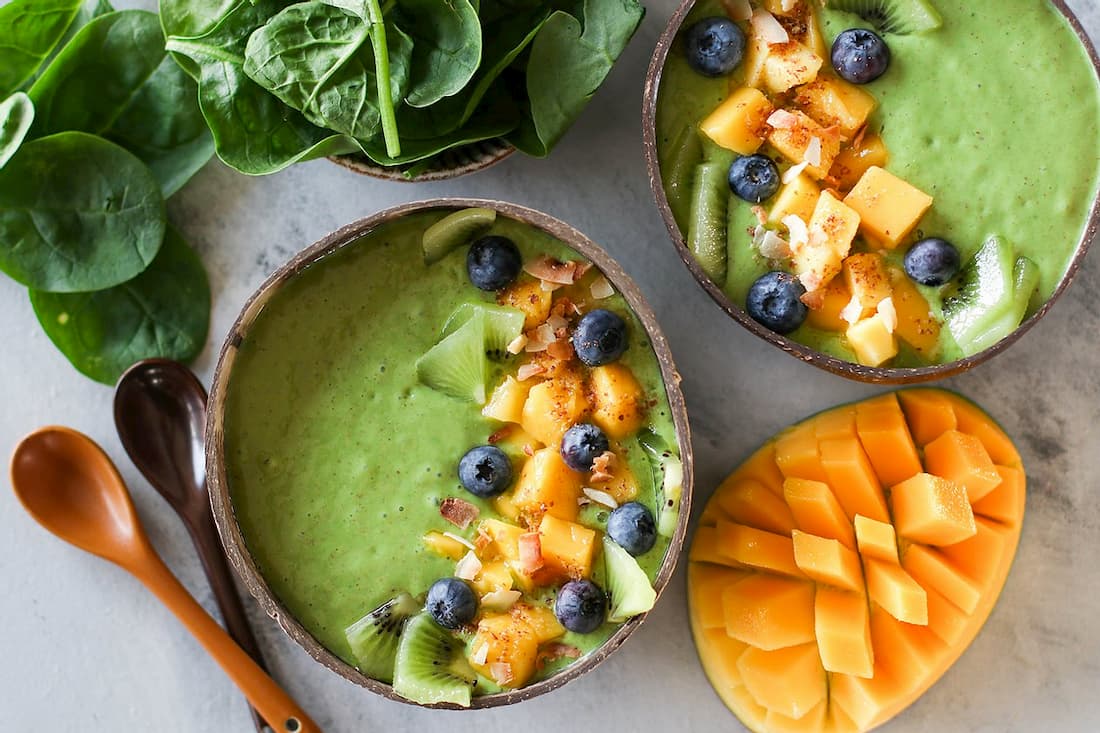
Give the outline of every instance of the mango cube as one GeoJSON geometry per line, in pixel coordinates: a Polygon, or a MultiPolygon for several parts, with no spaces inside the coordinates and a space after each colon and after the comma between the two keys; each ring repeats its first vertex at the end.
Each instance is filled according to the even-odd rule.
{"type": "Polygon", "coordinates": [[[719,520],[717,527],[719,546],[719,551],[739,565],[753,568],[766,572],[781,574],[797,578],[804,577],[795,562],[792,537],[763,531],[744,525],[719,520]]]}
{"type": "Polygon", "coordinates": [[[851,298],[843,278],[834,277],[824,288],[818,291],[822,296],[819,302],[811,305],[807,318],[807,323],[815,328],[835,332],[841,332],[846,330],[850,324],[842,318],[841,313],[848,304],[851,298]]]}
{"type": "Polygon", "coordinates": [[[756,32],[755,27],[750,26],[746,41],[746,47],[743,59],[741,63],[741,69],[744,75],[744,83],[747,87],[758,88],[763,87],[764,79],[765,63],[770,53],[771,48],[767,41],[756,32]]]}
{"type": "Polygon", "coordinates": [[[847,719],[854,723],[857,731],[867,731],[875,726],[885,710],[898,699],[898,683],[889,673],[881,656],[876,658],[872,677],[868,679],[846,674],[831,674],[829,678],[830,686],[830,698],[833,708],[843,712],[847,719]]]}
{"type": "Polygon", "coordinates": [[[927,625],[927,599],[925,591],[901,566],[868,558],[863,561],[869,598],[897,619],[910,624],[927,625]]]}
{"type": "Polygon", "coordinates": [[[767,710],[764,729],[772,733],[802,733],[822,731],[826,723],[828,708],[828,700],[824,700],[799,718],[792,718],[773,710],[767,710]]]}
{"type": "Polygon", "coordinates": [[[893,290],[885,261],[881,254],[875,252],[853,253],[845,259],[843,265],[844,279],[852,298],[860,303],[861,309],[860,318],[865,318],[874,314],[882,301],[892,296],[893,290]]]}
{"type": "Polygon", "coordinates": [[[851,325],[846,331],[846,336],[850,345],[856,354],[857,360],[861,365],[878,367],[898,354],[898,344],[892,330],[883,315],[878,313],[851,325]]]}
{"type": "Polygon", "coordinates": [[[790,127],[773,127],[767,134],[767,142],[793,164],[797,165],[806,160],[808,150],[814,140],[818,141],[814,146],[820,150],[819,160],[812,160],[805,170],[814,179],[821,180],[827,176],[840,149],[840,141],[835,133],[828,131],[802,112],[796,110],[788,113],[795,118],[790,127]]]}
{"type": "Polygon", "coordinates": [[[957,420],[951,402],[945,394],[936,390],[918,389],[909,389],[898,393],[899,398],[914,440],[918,446],[924,446],[938,438],[946,432],[957,428],[957,420]]]}
{"type": "Polygon", "coordinates": [[[564,462],[557,446],[541,448],[533,454],[524,465],[513,493],[513,502],[527,517],[540,518],[544,514],[549,514],[563,520],[572,521],[576,519],[578,508],[577,500],[581,494],[581,474],[569,468],[564,462]]]}
{"type": "Polygon", "coordinates": [[[521,423],[523,407],[534,382],[530,381],[520,382],[510,375],[505,377],[504,381],[494,389],[488,402],[482,410],[483,416],[503,422],[512,423],[521,423]]]}
{"type": "Polygon", "coordinates": [[[706,643],[699,646],[699,655],[707,666],[707,674],[715,688],[720,691],[723,697],[737,689],[744,691],[743,683],[735,661],[748,649],[748,645],[729,637],[723,628],[704,629],[702,635],[706,643]]]}
{"type": "Polygon", "coordinates": [[[864,124],[877,105],[876,99],[868,92],[838,77],[819,77],[813,81],[797,89],[795,95],[794,102],[816,121],[825,127],[837,126],[845,137],[852,138],[864,124]]]}
{"type": "Polygon", "coordinates": [[[882,521],[890,521],[884,494],[869,459],[858,441],[841,438],[820,441],[819,447],[822,462],[829,484],[848,517],[852,520],[858,513],[882,521]]]}
{"type": "Polygon", "coordinates": [[[998,487],[971,505],[975,514],[984,516],[1011,527],[1018,522],[1023,513],[1023,501],[1026,479],[1024,472],[1021,469],[996,465],[996,469],[1002,480],[998,487]]]}
{"type": "Polygon", "coordinates": [[[553,293],[542,288],[540,281],[533,278],[524,277],[499,292],[497,298],[498,304],[519,309],[525,313],[524,330],[528,331],[535,328],[544,322],[549,315],[552,304],[553,293]]]}
{"type": "Polygon", "coordinates": [[[816,644],[806,644],[799,646],[768,651],[751,647],[742,654],[737,665],[745,686],[758,703],[789,718],[801,718],[826,699],[827,691],[826,675],[819,657],[816,644]]]}
{"type": "Polygon", "coordinates": [[[696,530],[689,554],[689,558],[692,562],[713,564],[731,567],[738,567],[738,563],[722,552],[720,539],[717,528],[713,526],[701,525],[696,530]]]}
{"type": "Polygon", "coordinates": [[[874,662],[874,654],[870,632],[870,615],[866,596],[862,593],[856,593],[820,586],[816,589],[814,614],[815,630],[820,657],[825,671],[853,675],[863,678],[872,677],[874,662]]]}
{"type": "Polygon", "coordinates": [[[991,582],[993,577],[998,571],[1001,558],[1005,551],[1007,528],[983,518],[977,518],[976,523],[976,533],[972,538],[941,549],[943,556],[956,568],[983,586],[991,582]]]}
{"type": "Polygon", "coordinates": [[[843,201],[860,215],[861,228],[865,235],[889,249],[893,249],[913,231],[933,203],[932,197],[880,167],[871,166],[843,201]]]}
{"type": "Polygon", "coordinates": [[[864,585],[859,556],[836,540],[820,537],[795,530],[792,535],[794,553],[796,565],[809,578],[820,584],[830,585],[849,591],[862,592],[864,585]]]}
{"type": "Polygon", "coordinates": [[[938,355],[940,347],[939,337],[942,326],[938,318],[934,315],[928,302],[904,272],[900,268],[889,267],[893,294],[892,298],[898,321],[895,335],[927,359],[932,360],[938,355]]]}
{"type": "Polygon", "coordinates": [[[870,134],[864,136],[858,143],[843,148],[835,160],[829,174],[841,190],[850,191],[872,166],[885,167],[889,160],[888,149],[880,136],[876,134],[870,134]]]}
{"type": "Polygon", "coordinates": [[[981,590],[976,582],[972,580],[946,560],[942,554],[931,548],[916,543],[907,547],[902,558],[902,567],[923,588],[937,591],[952,604],[968,614],[973,614],[977,608],[981,598],[981,590]]]}
{"type": "Polygon", "coordinates": [[[634,500],[637,496],[638,490],[638,481],[618,444],[613,444],[612,449],[615,453],[615,457],[611,462],[607,473],[611,476],[607,480],[595,481],[591,483],[592,487],[610,494],[615,501],[620,504],[634,500]]]}
{"type": "Polygon", "coordinates": [[[750,155],[756,152],[763,143],[766,126],[766,121],[774,110],[773,105],[761,91],[752,87],[742,87],[734,92],[700,123],[700,130],[718,145],[742,155],[750,155]]]}
{"type": "Polygon", "coordinates": [[[468,551],[467,547],[457,540],[453,538],[436,531],[429,531],[421,538],[427,548],[437,555],[456,561],[460,560],[468,551]]]}
{"type": "Polygon", "coordinates": [[[817,184],[805,173],[801,173],[793,180],[782,187],[768,216],[768,223],[776,225],[780,224],[785,217],[792,215],[797,216],[805,222],[809,222],[812,216],[820,194],[820,190],[817,184]]]}
{"type": "Polygon", "coordinates": [[[864,559],[874,559],[895,565],[900,564],[896,533],[893,524],[872,519],[858,514],[854,520],[855,533],[859,552],[864,559]]]}
{"type": "Polygon", "coordinates": [[[973,536],[976,532],[974,516],[964,487],[950,480],[927,473],[921,473],[893,487],[891,493],[896,529],[901,536],[913,541],[931,545],[951,545],[973,536]]]}
{"type": "Polygon", "coordinates": [[[958,608],[937,591],[926,587],[928,610],[928,629],[949,646],[956,646],[965,634],[971,617],[958,608]]]}
{"type": "Polygon", "coordinates": [[[495,560],[483,564],[482,569],[470,584],[479,596],[498,591],[509,590],[513,587],[513,577],[511,569],[504,560],[495,560]]]}
{"type": "Polygon", "coordinates": [[[922,471],[921,463],[902,411],[894,394],[888,394],[857,404],[856,409],[856,422],[859,438],[882,485],[891,486],[901,482],[922,471]]]}
{"type": "Polygon", "coordinates": [[[802,478],[819,481],[825,481],[827,477],[821,463],[817,440],[811,425],[802,425],[792,430],[786,431],[775,442],[775,461],[785,478],[802,478]]]}
{"type": "Polygon", "coordinates": [[[690,563],[688,569],[689,579],[694,589],[691,598],[693,615],[703,629],[720,628],[725,635],[725,620],[722,604],[722,595],[726,588],[749,577],[750,572],[718,566],[690,563]]]}
{"type": "Polygon", "coordinates": [[[548,380],[535,385],[530,388],[522,410],[521,421],[524,430],[543,444],[549,446],[557,446],[566,430],[575,425],[589,409],[589,405],[583,383],[578,379],[569,375],[548,380]]]}
{"type": "Polygon", "coordinates": [[[495,613],[484,615],[479,622],[475,636],[469,647],[471,665],[484,676],[495,681],[503,687],[516,688],[523,686],[531,677],[535,670],[539,643],[531,626],[507,613],[495,613]],[[506,674],[503,679],[493,677],[494,670],[500,673],[501,665],[505,665],[506,674]]]}
{"type": "Polygon", "coordinates": [[[954,430],[944,432],[939,438],[925,446],[925,464],[929,471],[963,486],[971,502],[979,501],[998,486],[1002,480],[985,448],[979,439],[970,434],[954,430]]]}
{"type": "Polygon", "coordinates": [[[562,637],[566,632],[551,609],[543,605],[533,605],[522,602],[518,602],[509,610],[509,614],[526,622],[533,630],[537,639],[540,644],[562,637]]]}
{"type": "Polygon", "coordinates": [[[519,537],[525,533],[524,529],[518,526],[506,523],[496,519],[485,519],[479,526],[479,533],[483,533],[491,539],[493,552],[483,554],[484,557],[490,558],[498,556],[508,562],[519,562],[519,551],[518,547],[519,537]]]}
{"type": "Polygon", "coordinates": [[[741,479],[731,486],[722,485],[718,490],[717,503],[730,520],[770,532],[789,535],[796,525],[790,509],[782,498],[755,480],[749,479],[741,479]]]}
{"type": "Polygon", "coordinates": [[[855,409],[850,404],[824,412],[818,415],[813,419],[815,434],[819,441],[834,439],[851,439],[856,437],[855,422],[855,409]]]}
{"type": "Polygon", "coordinates": [[[589,388],[593,402],[591,420],[600,427],[609,438],[616,439],[625,438],[637,432],[645,419],[645,392],[629,367],[620,362],[592,368],[589,378],[589,388]]]}
{"type": "Polygon", "coordinates": [[[784,497],[790,507],[796,523],[803,532],[822,537],[836,539],[850,549],[856,549],[856,539],[851,523],[828,485],[822,482],[793,478],[784,481],[784,497]]]}
{"type": "Polygon", "coordinates": [[[808,291],[815,291],[825,286],[841,271],[843,259],[848,256],[852,242],[859,228],[859,215],[852,209],[824,191],[819,197],[809,224],[809,241],[794,251],[792,261],[796,273],[808,291]]]}
{"type": "Polygon", "coordinates": [[[889,674],[896,679],[904,679],[908,676],[918,679],[924,679],[935,672],[938,666],[942,664],[943,655],[946,650],[942,641],[923,625],[917,625],[901,622],[881,608],[873,609],[871,617],[871,630],[872,640],[876,648],[889,649],[891,653],[881,657],[882,664],[889,674]]]}
{"type": "Polygon", "coordinates": [[[726,622],[726,631],[729,636],[757,648],[771,650],[809,643],[814,640],[814,587],[812,583],[758,574],[754,574],[723,592],[723,606],[726,622]]]}
{"type": "Polygon", "coordinates": [[[546,567],[557,577],[573,579],[588,578],[591,573],[596,544],[596,535],[595,531],[571,521],[562,520],[550,514],[545,514],[538,527],[542,554],[546,567]]]}
{"type": "Polygon", "coordinates": [[[771,45],[769,53],[764,62],[763,73],[763,84],[771,94],[781,94],[796,86],[807,84],[817,78],[818,73],[824,62],[822,58],[805,46],[795,41],[790,41],[784,44],[771,45]]]}

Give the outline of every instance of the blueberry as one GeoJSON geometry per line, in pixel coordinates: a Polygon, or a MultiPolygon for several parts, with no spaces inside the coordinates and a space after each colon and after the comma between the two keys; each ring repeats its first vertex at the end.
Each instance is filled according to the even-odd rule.
{"type": "Polygon", "coordinates": [[[600,627],[605,619],[607,611],[607,596],[601,588],[591,581],[582,579],[568,582],[561,587],[556,598],[554,609],[557,619],[567,630],[577,633],[589,633],[600,627]]]}
{"type": "Polygon", "coordinates": [[[481,290],[488,291],[498,290],[510,284],[520,273],[522,262],[518,248],[510,239],[499,236],[486,236],[477,240],[471,245],[467,255],[467,271],[471,283],[481,290]]]}
{"type": "Polygon", "coordinates": [[[505,453],[497,447],[485,445],[473,448],[466,453],[459,462],[458,475],[463,486],[474,495],[483,498],[488,498],[501,494],[510,486],[513,474],[511,462],[505,453]]]}
{"type": "Polygon", "coordinates": [[[471,622],[475,617],[477,610],[477,600],[473,591],[463,580],[451,577],[439,579],[432,584],[428,591],[426,601],[426,609],[439,626],[453,630],[471,622]]]}
{"type": "Polygon", "coordinates": [[[879,78],[886,72],[891,60],[891,54],[889,48],[883,39],[871,30],[857,28],[844,31],[836,37],[831,50],[831,61],[839,76],[854,84],[867,84],[879,78]]]}
{"type": "Polygon", "coordinates": [[[728,180],[731,191],[741,199],[757,205],[776,194],[781,182],[780,172],[775,162],[766,156],[761,154],[740,157],[734,161],[729,170],[728,180]]]}
{"type": "Polygon", "coordinates": [[[572,343],[575,351],[581,362],[592,367],[608,364],[618,359],[628,347],[627,325],[620,316],[606,309],[596,309],[585,314],[578,322],[572,336],[572,343]]]}
{"type": "Polygon", "coordinates": [[[637,502],[630,502],[621,505],[611,512],[606,529],[608,536],[634,557],[645,554],[655,545],[657,535],[654,517],[646,506],[637,502]]]}
{"type": "Polygon", "coordinates": [[[706,76],[713,77],[729,74],[743,59],[746,42],[743,31],[730,19],[718,16],[704,18],[692,25],[685,33],[685,49],[688,64],[697,72],[706,76]]]}
{"type": "Polygon", "coordinates": [[[959,271],[961,262],[960,255],[956,247],[942,238],[926,238],[914,244],[906,254],[904,260],[904,268],[909,277],[917,283],[928,286],[942,286],[951,280],[959,271]]]}
{"type": "Polygon", "coordinates": [[[561,455],[565,463],[574,470],[584,472],[591,470],[594,460],[610,448],[608,439],[604,433],[598,426],[587,423],[581,423],[573,426],[566,431],[562,439],[560,450],[561,455]]]}
{"type": "Polygon", "coordinates": [[[807,292],[796,276],[784,272],[772,271],[758,278],[751,287],[747,297],[746,310],[753,319],[775,332],[781,334],[787,334],[797,329],[807,317],[808,309],[800,297],[807,292]]]}

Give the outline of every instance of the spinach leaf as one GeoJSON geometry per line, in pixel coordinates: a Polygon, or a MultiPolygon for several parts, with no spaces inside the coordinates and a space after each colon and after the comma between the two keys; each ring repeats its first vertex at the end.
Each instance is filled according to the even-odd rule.
{"type": "MultiPolygon", "coordinates": [[[[243,3],[248,4],[250,0],[217,0],[210,2],[195,0],[160,0],[158,11],[164,37],[197,37],[209,32],[220,22],[243,3]]],[[[200,74],[198,64],[190,58],[181,54],[172,54],[176,61],[187,74],[198,82],[200,74]]]]}
{"type": "Polygon", "coordinates": [[[84,131],[107,138],[127,148],[146,163],[160,183],[165,198],[180,188],[213,154],[213,142],[196,103],[197,87],[165,53],[163,37],[155,14],[138,10],[124,10],[97,17],[79,30],[28,92],[36,107],[36,118],[31,134],[36,137],[69,130],[84,131]]]}
{"type": "Polygon", "coordinates": [[[199,101],[201,110],[215,141],[215,150],[221,160],[234,169],[250,175],[262,175],[276,172],[296,162],[327,156],[361,151],[358,145],[351,137],[333,134],[312,124],[299,112],[287,106],[249,78],[243,71],[245,49],[250,34],[278,12],[282,4],[274,0],[260,0],[254,5],[247,0],[242,1],[205,34],[194,38],[170,37],[167,42],[168,50],[180,53],[192,60],[199,71],[199,101]]]}
{"type": "Polygon", "coordinates": [[[22,92],[16,92],[0,103],[0,169],[3,169],[5,165],[20,147],[34,119],[34,107],[28,96],[22,92]]]}
{"type": "Polygon", "coordinates": [[[208,329],[210,309],[210,288],[201,261],[177,232],[169,226],[159,253],[148,268],[132,280],[105,290],[83,293],[51,293],[31,289],[30,300],[40,323],[53,343],[81,373],[104,384],[114,384],[125,369],[138,360],[156,357],[190,361],[203,349],[208,329]]]}
{"type": "Polygon", "coordinates": [[[605,78],[642,20],[645,9],[634,0],[585,0],[583,33],[581,22],[567,13],[558,10],[546,21],[533,42],[526,68],[526,87],[530,102],[528,116],[517,133],[509,137],[509,141],[528,154],[540,157],[545,156],[574,122],[605,78]]]}
{"type": "Polygon", "coordinates": [[[413,38],[411,85],[405,101],[413,107],[426,107],[457,93],[470,81],[481,63],[483,38],[477,11],[468,0],[399,0],[397,24],[413,38]]]}
{"type": "Polygon", "coordinates": [[[108,288],[133,278],[151,263],[163,240],[165,225],[164,202],[156,179],[137,157],[110,141],[82,132],[65,132],[25,143],[0,172],[0,269],[25,286],[52,292],[77,292],[108,288]]]}
{"type": "MultiPolygon", "coordinates": [[[[368,47],[371,25],[339,8],[315,0],[287,7],[251,35],[246,48],[243,69],[249,77],[316,125],[360,139],[369,139],[378,133],[381,123],[375,62],[368,47]]],[[[389,24],[386,34],[391,65],[389,85],[392,99],[402,98],[408,85],[412,40],[389,24]]]]}
{"type": "Polygon", "coordinates": [[[75,35],[80,30],[95,18],[115,10],[107,0],[84,0],[76,15],[63,36],[43,62],[29,84],[35,80],[49,67],[53,60],[75,35]]]}
{"type": "Polygon", "coordinates": [[[33,75],[61,40],[80,8],[82,0],[15,0],[0,8],[0,97],[6,97],[18,88],[33,75]]]}

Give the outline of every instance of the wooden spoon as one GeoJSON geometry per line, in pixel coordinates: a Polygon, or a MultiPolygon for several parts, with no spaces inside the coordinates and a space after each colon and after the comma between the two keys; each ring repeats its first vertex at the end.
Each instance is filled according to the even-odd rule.
{"type": "Polygon", "coordinates": [[[16,448],[11,463],[11,478],[16,496],[31,515],[48,530],[65,541],[116,564],[134,575],[176,615],[267,721],[273,721],[277,733],[320,733],[320,729],[301,709],[230,637],[204,609],[197,603],[166,566],[148,541],[122,478],[108,456],[89,437],[66,427],[45,427],[25,437],[16,448]]]}
{"type": "MultiPolygon", "coordinates": [[[[261,667],[265,668],[261,652],[250,627],[227,564],[212,515],[206,481],[204,446],[206,392],[196,376],[185,366],[172,360],[151,359],[137,362],[122,375],[116,387],[114,402],[115,425],[123,447],[136,467],[179,516],[190,534],[229,634],[261,667]]],[[[254,708],[250,708],[256,730],[263,733],[265,724],[254,708]]]]}

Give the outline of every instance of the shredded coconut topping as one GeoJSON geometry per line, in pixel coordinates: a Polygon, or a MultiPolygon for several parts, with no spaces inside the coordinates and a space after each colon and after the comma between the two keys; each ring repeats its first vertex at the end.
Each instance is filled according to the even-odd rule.
{"type": "Polygon", "coordinates": [[[782,182],[785,184],[789,184],[792,182],[810,165],[808,161],[804,160],[803,161],[787,169],[782,176],[782,182]]]}
{"type": "Polygon", "coordinates": [[[757,35],[770,45],[776,45],[788,43],[790,39],[789,34],[772,14],[763,8],[758,8],[753,12],[750,22],[757,35]]]}
{"type": "Polygon", "coordinates": [[[791,249],[796,251],[799,247],[808,243],[809,239],[808,227],[804,221],[798,216],[793,213],[782,218],[782,222],[788,229],[791,249]]]}
{"type": "Polygon", "coordinates": [[[474,551],[475,549],[474,545],[468,540],[460,536],[450,532],[445,531],[442,534],[447,537],[452,539],[458,542],[469,549],[469,550],[474,551]]]}
{"type": "Polygon", "coordinates": [[[516,377],[517,381],[524,381],[532,377],[546,372],[546,367],[540,364],[528,363],[520,366],[517,370],[516,377]]]}
{"type": "Polygon", "coordinates": [[[489,649],[489,645],[486,641],[474,651],[470,658],[472,663],[479,665],[483,665],[485,663],[489,649]]]}
{"type": "Polygon", "coordinates": [[[528,337],[522,333],[511,341],[506,348],[509,353],[514,355],[523,351],[528,342],[528,337]]]}
{"type": "Polygon", "coordinates": [[[882,316],[885,325],[890,334],[894,333],[898,325],[898,315],[891,296],[881,300],[877,307],[877,313],[882,316]]]}
{"type": "Polygon", "coordinates": [[[618,503],[609,493],[596,489],[588,487],[584,487],[581,492],[595,503],[613,509],[618,508],[618,503]]]}
{"type": "Polygon", "coordinates": [[[612,296],[615,292],[613,287],[606,277],[600,276],[591,282],[590,291],[593,298],[597,300],[605,299],[612,296]]]}
{"type": "Polygon", "coordinates": [[[469,502],[457,497],[448,497],[440,503],[440,513],[443,518],[460,529],[466,529],[472,522],[478,518],[480,512],[478,507],[469,502]]]}
{"type": "Polygon", "coordinates": [[[471,580],[475,579],[482,569],[483,565],[471,549],[456,565],[455,572],[455,576],[464,580],[471,580]]]}
{"type": "Polygon", "coordinates": [[[863,307],[857,295],[853,295],[850,301],[840,312],[840,317],[850,324],[855,324],[861,319],[863,307]]]}
{"type": "Polygon", "coordinates": [[[776,129],[792,129],[800,123],[798,117],[785,109],[779,108],[774,111],[768,118],[766,122],[770,126],[776,129]]]}
{"type": "MultiPolygon", "coordinates": [[[[482,596],[481,604],[484,608],[501,611],[505,611],[512,607],[519,599],[522,595],[520,591],[510,589],[493,591],[482,596]]],[[[483,658],[478,664],[484,664],[483,658]]]]}
{"type": "Polygon", "coordinates": [[[784,259],[791,257],[791,249],[788,242],[771,230],[766,230],[763,236],[759,248],[761,255],[769,259],[784,259]]]}
{"type": "Polygon", "coordinates": [[[810,140],[804,153],[803,160],[813,167],[820,167],[822,164],[822,140],[814,135],[810,140]]]}

